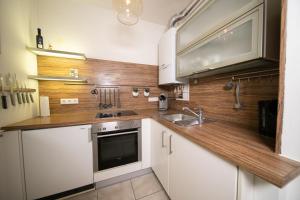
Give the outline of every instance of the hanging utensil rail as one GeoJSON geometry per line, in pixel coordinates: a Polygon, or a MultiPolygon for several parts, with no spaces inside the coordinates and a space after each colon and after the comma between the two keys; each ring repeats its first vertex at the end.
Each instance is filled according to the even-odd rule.
{"type": "Polygon", "coordinates": [[[233,80],[239,80],[250,79],[264,77],[275,76],[279,75],[279,69],[272,69],[270,70],[264,70],[252,72],[243,73],[231,75],[221,77],[217,77],[216,80],[229,79],[229,78],[233,80]]]}

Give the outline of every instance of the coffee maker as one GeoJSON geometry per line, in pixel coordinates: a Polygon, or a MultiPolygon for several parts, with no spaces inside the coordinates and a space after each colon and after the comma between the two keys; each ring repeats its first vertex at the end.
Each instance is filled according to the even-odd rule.
{"type": "Polygon", "coordinates": [[[161,93],[159,97],[159,111],[166,111],[168,108],[168,100],[167,96],[163,93],[161,93]]]}

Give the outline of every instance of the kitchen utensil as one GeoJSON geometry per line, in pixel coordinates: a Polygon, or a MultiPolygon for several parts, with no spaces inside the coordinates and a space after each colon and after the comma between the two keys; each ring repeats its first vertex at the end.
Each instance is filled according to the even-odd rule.
{"type": "Polygon", "coordinates": [[[11,102],[11,103],[14,107],[16,105],[16,101],[15,97],[14,92],[13,80],[11,75],[12,74],[8,73],[7,78],[7,83],[9,87],[9,91],[11,102]]]}
{"type": "Polygon", "coordinates": [[[120,94],[120,89],[118,87],[118,93],[117,91],[118,95],[117,104],[117,108],[121,108],[120,94]]]}
{"type": "Polygon", "coordinates": [[[106,102],[107,98],[107,96],[106,87],[104,90],[104,101],[103,108],[106,109],[108,108],[107,101],[106,102]]]}
{"type": "Polygon", "coordinates": [[[98,91],[95,87],[92,91],[91,89],[91,94],[96,96],[97,94],[98,96],[98,91]]]}
{"type": "Polygon", "coordinates": [[[14,79],[13,77],[14,83],[14,85],[16,89],[17,99],[18,103],[21,104],[22,104],[22,102],[21,95],[19,90],[20,90],[18,82],[16,76],[16,74],[14,74],[14,79]]]}
{"type": "Polygon", "coordinates": [[[115,89],[114,87],[113,96],[114,94],[113,100],[114,98],[114,104],[113,105],[115,108],[116,104],[116,98],[115,89]]]}
{"type": "Polygon", "coordinates": [[[240,102],[240,79],[236,84],[235,93],[236,103],[234,104],[234,108],[237,109],[241,109],[242,106],[240,102]]]}
{"type": "Polygon", "coordinates": [[[26,103],[30,103],[29,98],[29,97],[26,85],[24,84],[25,91],[25,95],[26,103]]]}
{"type": "Polygon", "coordinates": [[[227,82],[223,88],[225,90],[231,90],[234,86],[233,78],[228,82],[227,82]]]}
{"type": "Polygon", "coordinates": [[[32,104],[33,102],[34,104],[34,99],[32,94],[33,93],[29,92],[29,96],[32,104]]]}
{"type": "Polygon", "coordinates": [[[7,102],[7,98],[5,94],[4,87],[4,76],[3,78],[2,74],[0,74],[1,89],[1,93],[2,107],[3,109],[7,109],[8,107],[7,102]]]}
{"type": "Polygon", "coordinates": [[[98,105],[101,110],[103,106],[102,101],[102,91],[100,87],[99,92],[99,101],[100,101],[99,105],[98,105]]]}
{"type": "Polygon", "coordinates": [[[22,91],[21,95],[23,104],[27,103],[26,102],[25,93],[25,89],[22,85],[21,89],[22,91]]]}
{"type": "Polygon", "coordinates": [[[111,89],[109,87],[109,101],[108,108],[112,108],[113,104],[112,106],[111,93],[111,89]]]}

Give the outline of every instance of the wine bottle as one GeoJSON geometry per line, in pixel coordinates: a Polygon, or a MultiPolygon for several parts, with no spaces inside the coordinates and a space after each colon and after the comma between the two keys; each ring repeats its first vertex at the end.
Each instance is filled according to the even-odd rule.
{"type": "Polygon", "coordinates": [[[41,34],[41,29],[39,28],[37,29],[38,33],[36,36],[36,42],[37,48],[44,48],[43,39],[43,38],[41,34]]]}

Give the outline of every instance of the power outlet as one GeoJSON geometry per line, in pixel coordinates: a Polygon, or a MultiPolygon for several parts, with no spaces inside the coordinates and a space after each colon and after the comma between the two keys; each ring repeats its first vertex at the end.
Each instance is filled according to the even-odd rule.
{"type": "Polygon", "coordinates": [[[158,101],[158,97],[148,97],[148,102],[157,102],[158,101]]]}
{"type": "Polygon", "coordinates": [[[60,104],[65,105],[75,104],[79,104],[79,99],[77,98],[70,98],[66,99],[60,99],[60,104]]]}

